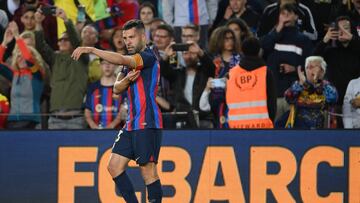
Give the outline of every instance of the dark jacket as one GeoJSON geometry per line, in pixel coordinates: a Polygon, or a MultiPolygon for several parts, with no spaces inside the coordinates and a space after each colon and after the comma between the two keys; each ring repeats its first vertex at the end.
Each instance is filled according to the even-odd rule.
{"type": "MultiPolygon", "coordinates": [[[[271,4],[265,8],[262,16],[260,21],[257,33],[258,36],[261,37],[265,35],[271,31],[277,23],[278,21],[280,8],[278,3],[275,3],[271,4]]],[[[307,37],[312,40],[316,40],[318,36],[313,17],[311,12],[309,8],[303,4],[299,3],[298,6],[299,14],[298,26],[300,31],[304,33],[307,37]]]]}
{"type": "Polygon", "coordinates": [[[268,34],[263,37],[261,41],[268,67],[273,73],[276,84],[277,89],[278,97],[283,97],[285,90],[291,86],[298,78],[297,71],[288,74],[280,73],[280,64],[288,64],[296,67],[300,65],[304,68],[305,58],[311,54],[313,48],[312,43],[304,34],[300,33],[296,27],[285,27],[278,33],[275,29],[268,34]]]}
{"type": "Polygon", "coordinates": [[[350,80],[354,79],[360,76],[360,39],[353,34],[353,38],[347,47],[344,47],[341,43],[337,43],[337,47],[333,47],[330,42],[326,44],[322,41],[318,43],[314,51],[314,55],[318,55],[323,56],[328,65],[327,70],[327,77],[330,82],[335,86],[337,90],[339,95],[338,104],[342,105],[347,86],[350,80]]]}
{"type": "MultiPolygon", "coordinates": [[[[274,78],[272,73],[268,67],[267,69],[266,78],[267,102],[267,106],[270,119],[274,122],[275,117],[276,113],[276,106],[277,96],[274,78]]],[[[252,71],[260,67],[265,66],[267,65],[265,63],[261,58],[257,57],[250,56],[246,56],[241,59],[239,66],[248,71],[252,71]]]]}

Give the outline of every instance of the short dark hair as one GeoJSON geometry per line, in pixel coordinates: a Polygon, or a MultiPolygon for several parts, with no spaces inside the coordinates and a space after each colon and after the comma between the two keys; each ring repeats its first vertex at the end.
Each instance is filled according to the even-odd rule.
{"type": "Polygon", "coordinates": [[[128,21],[124,24],[123,29],[124,30],[129,30],[133,28],[137,29],[135,30],[140,30],[144,31],[145,29],[145,27],[142,21],[137,19],[133,19],[128,21]]]}
{"type": "Polygon", "coordinates": [[[298,5],[295,3],[287,3],[283,5],[280,7],[280,12],[286,10],[286,11],[296,13],[294,14],[299,15],[298,5]]]}
{"type": "Polygon", "coordinates": [[[170,25],[166,24],[161,24],[157,26],[156,30],[160,30],[159,29],[167,31],[170,37],[174,37],[174,30],[170,25]]]}
{"type": "Polygon", "coordinates": [[[140,17],[140,13],[143,8],[147,7],[151,9],[153,13],[153,17],[155,17],[157,15],[156,10],[154,6],[151,2],[144,2],[140,5],[139,10],[139,19],[140,17]]]}
{"type": "Polygon", "coordinates": [[[245,39],[242,44],[242,51],[245,56],[258,56],[261,47],[260,42],[257,38],[253,37],[252,37],[245,39]]]}
{"type": "Polygon", "coordinates": [[[193,24],[188,24],[184,26],[183,25],[182,29],[191,29],[198,33],[200,32],[200,26],[193,24]]]}
{"type": "Polygon", "coordinates": [[[24,6],[21,10],[21,15],[23,15],[28,12],[30,11],[31,12],[35,13],[37,11],[36,7],[29,5],[24,6]]]}
{"type": "Polygon", "coordinates": [[[336,19],[336,23],[339,23],[337,22],[345,20],[350,22],[351,25],[351,20],[349,16],[338,16],[336,19]]]}

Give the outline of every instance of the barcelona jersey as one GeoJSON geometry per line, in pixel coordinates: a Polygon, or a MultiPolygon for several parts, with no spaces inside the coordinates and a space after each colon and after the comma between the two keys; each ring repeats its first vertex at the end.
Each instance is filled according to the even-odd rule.
{"type": "Polygon", "coordinates": [[[113,94],[113,86],[105,86],[101,85],[100,81],[97,81],[89,85],[87,92],[86,100],[85,104],[85,108],[90,110],[92,113],[92,117],[95,123],[104,127],[108,126],[116,117],[120,110],[120,106],[124,97],[124,95],[117,96],[113,94]]]}
{"type": "MultiPolygon", "coordinates": [[[[131,83],[127,90],[128,114],[127,120],[124,129],[128,131],[143,129],[148,128],[153,128],[160,129],[163,127],[162,120],[162,115],[160,109],[155,101],[158,89],[158,84],[160,76],[160,67],[157,58],[155,54],[150,48],[146,48],[145,50],[132,56],[135,61],[136,65],[136,69],[141,71],[140,75],[135,82],[131,83]]],[[[122,71],[126,76],[129,70],[128,68],[124,68],[122,71]]]]}

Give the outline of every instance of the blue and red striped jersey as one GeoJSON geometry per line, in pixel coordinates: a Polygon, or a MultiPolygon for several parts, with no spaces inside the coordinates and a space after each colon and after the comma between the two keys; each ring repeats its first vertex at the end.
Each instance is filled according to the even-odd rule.
{"type": "MultiPolygon", "coordinates": [[[[148,46],[145,50],[132,56],[136,63],[136,69],[141,71],[140,75],[135,82],[131,83],[127,91],[128,101],[128,115],[126,123],[124,129],[128,131],[143,129],[148,128],[155,128],[160,129],[163,127],[162,116],[160,109],[157,104],[155,99],[157,94],[158,88],[158,84],[160,76],[160,66],[157,58],[155,54],[148,46]]],[[[122,73],[127,74],[129,70],[128,68],[124,68],[122,73]]]]}
{"type": "Polygon", "coordinates": [[[85,108],[88,109],[92,112],[92,117],[95,123],[104,127],[108,126],[116,117],[120,110],[120,106],[125,96],[121,95],[115,97],[113,94],[113,86],[105,86],[101,85],[100,80],[90,84],[88,88],[86,97],[85,108]]]}

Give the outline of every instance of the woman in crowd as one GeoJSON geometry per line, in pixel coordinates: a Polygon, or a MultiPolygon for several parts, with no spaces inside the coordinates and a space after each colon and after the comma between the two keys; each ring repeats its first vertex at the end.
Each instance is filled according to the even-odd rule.
{"type": "Polygon", "coordinates": [[[141,4],[139,10],[139,19],[144,23],[147,42],[147,43],[150,42],[151,38],[151,25],[153,18],[154,20],[156,10],[154,6],[149,2],[145,2],[141,4]]]}
{"type": "Polygon", "coordinates": [[[306,77],[299,66],[298,69],[298,74],[299,80],[294,83],[290,88],[286,90],[285,95],[286,101],[291,105],[292,105],[286,126],[287,127],[310,129],[316,129],[329,127],[326,121],[326,111],[337,102],[338,94],[336,88],[323,78],[326,72],[326,67],[327,65],[323,58],[319,56],[311,56],[306,58],[305,69],[306,77]]]}
{"type": "Polygon", "coordinates": [[[238,64],[240,60],[239,49],[239,43],[237,43],[236,37],[233,31],[226,27],[220,27],[215,29],[210,38],[209,47],[209,51],[215,56],[213,62],[216,68],[215,71],[215,78],[209,78],[207,85],[205,89],[202,94],[200,101],[200,109],[204,111],[209,111],[211,110],[214,115],[215,127],[218,128],[227,128],[226,114],[227,110],[225,99],[225,90],[226,78],[228,73],[231,68],[238,64]]]}
{"type": "MultiPolygon", "coordinates": [[[[239,18],[232,18],[226,23],[226,27],[227,27],[233,31],[236,37],[236,40],[240,43],[239,47],[241,47],[242,42],[246,39],[247,39],[254,36],[253,35],[249,27],[246,23],[246,22],[239,18]]],[[[241,50],[240,51],[241,53],[241,50]]]]}
{"type": "Polygon", "coordinates": [[[43,80],[44,80],[43,61],[38,52],[30,46],[26,45],[24,40],[20,37],[19,38],[18,28],[15,22],[11,22],[6,30],[2,44],[0,46],[0,57],[1,61],[0,66],[0,74],[12,82],[12,85],[10,99],[11,101],[10,114],[8,118],[8,128],[35,128],[40,121],[40,100],[43,90],[44,85],[43,80]],[[16,46],[13,52],[11,62],[11,66],[6,65],[3,61],[3,55],[6,49],[7,44],[15,38],[16,40],[16,46]]]}

